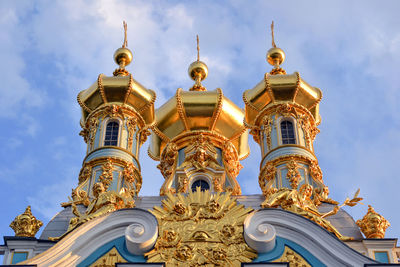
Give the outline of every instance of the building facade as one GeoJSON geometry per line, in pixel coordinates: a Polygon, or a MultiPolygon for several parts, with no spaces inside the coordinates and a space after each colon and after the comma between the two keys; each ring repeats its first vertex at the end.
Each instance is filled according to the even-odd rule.
{"type": "Polygon", "coordinates": [[[313,145],[320,121],[319,104],[322,98],[321,90],[307,83],[298,73],[288,74],[281,66],[285,59],[285,53],[273,43],[266,60],[274,67],[251,89],[243,92],[244,110],[224,96],[222,89],[209,90],[200,83],[208,76],[208,66],[200,60],[199,47],[197,58],[189,67],[188,74],[195,84],[186,90],[181,88],[159,108],[155,110],[156,93],[140,84],[126,69],[133,59],[125,38],[124,45],[113,54],[118,67],[111,76],[99,75],[95,83],[79,93],[77,99],[82,111],[81,134],[87,145],[87,150],[78,179],[78,186],[73,189],[68,201],[61,203],[62,210],[46,225],[39,238],[35,236],[42,224],[32,213],[29,207],[11,223],[15,236],[6,236],[0,250],[4,257],[3,265],[21,264],[27,266],[269,266],[376,266],[399,265],[400,250],[397,246],[397,238],[385,238],[385,232],[390,223],[370,206],[364,218],[356,221],[342,208],[356,206],[362,199],[356,191],[353,198],[339,202],[329,197],[329,189],[324,183],[322,173],[313,145]],[[241,188],[236,178],[243,167],[240,162],[249,155],[249,133],[261,149],[260,173],[258,179],[262,194],[246,196],[241,194],[241,188]],[[139,196],[142,183],[141,169],[138,154],[141,146],[149,137],[152,141],[147,153],[152,160],[160,161],[158,167],[165,180],[158,196],[139,196]]]}

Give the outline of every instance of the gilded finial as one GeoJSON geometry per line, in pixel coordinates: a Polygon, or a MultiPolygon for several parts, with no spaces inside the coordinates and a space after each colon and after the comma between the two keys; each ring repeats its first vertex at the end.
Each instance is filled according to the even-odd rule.
{"type": "Polygon", "coordinates": [[[16,236],[30,237],[34,237],[40,228],[43,224],[40,220],[37,220],[35,216],[32,215],[31,208],[32,207],[28,206],[25,211],[25,212],[17,216],[14,220],[10,225],[10,226],[14,231],[16,236]]]}
{"type": "Polygon", "coordinates": [[[272,42],[272,47],[276,48],[276,45],[274,39],[274,22],[273,20],[271,24],[271,28],[272,42]]]}
{"type": "Polygon", "coordinates": [[[267,55],[267,61],[270,65],[274,66],[270,73],[271,75],[282,74],[286,74],[286,71],[279,66],[284,62],[285,58],[285,54],[282,49],[277,47],[274,38],[274,23],[272,20],[271,27],[272,47],[272,48],[268,50],[267,55]]]}
{"type": "Polygon", "coordinates": [[[191,78],[191,79],[195,81],[195,83],[192,88],[188,89],[191,91],[206,91],[206,88],[200,83],[207,77],[208,73],[208,68],[206,64],[204,62],[200,61],[200,52],[199,39],[198,35],[196,35],[197,45],[197,61],[193,62],[189,67],[188,69],[188,73],[191,78]]]}
{"type": "Polygon", "coordinates": [[[386,230],[390,225],[390,223],[381,215],[377,213],[371,205],[368,205],[368,211],[367,213],[361,220],[357,220],[356,224],[360,227],[361,230],[367,238],[378,238],[380,239],[384,238],[386,230]]]}
{"type": "Polygon", "coordinates": [[[122,48],[126,48],[127,46],[127,25],[126,21],[123,21],[124,33],[124,41],[122,47],[122,48]]]}
{"type": "Polygon", "coordinates": [[[196,35],[197,39],[197,61],[200,61],[200,52],[199,41],[199,37],[200,36],[196,35]]]}
{"type": "Polygon", "coordinates": [[[125,76],[129,75],[129,72],[124,68],[131,63],[133,57],[132,53],[127,47],[128,42],[127,41],[127,24],[124,20],[123,22],[124,34],[124,40],[121,48],[117,49],[114,54],[114,58],[115,62],[120,66],[113,72],[114,76],[125,76]]]}

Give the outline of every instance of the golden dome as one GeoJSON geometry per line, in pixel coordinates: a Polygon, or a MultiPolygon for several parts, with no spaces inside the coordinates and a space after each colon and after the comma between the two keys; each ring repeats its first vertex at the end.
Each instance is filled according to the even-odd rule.
{"type": "Polygon", "coordinates": [[[133,80],[132,75],[124,76],[114,76],[108,77],[101,74],[96,82],[86,90],[81,91],[78,95],[77,99],[82,109],[82,119],[81,123],[84,123],[88,114],[104,104],[111,103],[123,103],[135,109],[143,118],[147,125],[154,121],[154,103],[156,96],[154,91],[147,89],[134,79],[133,80]]]}
{"type": "Polygon", "coordinates": [[[257,125],[257,120],[263,117],[259,115],[265,108],[272,103],[281,102],[293,102],[303,106],[310,111],[318,125],[320,121],[319,108],[319,103],[322,97],[322,93],[320,89],[310,85],[300,77],[299,73],[295,72],[294,74],[284,75],[274,75],[266,74],[264,79],[253,88],[244,92],[243,98],[246,105],[245,109],[246,113],[246,122],[253,125],[257,125]]]}
{"type": "Polygon", "coordinates": [[[149,149],[149,155],[154,159],[159,159],[161,153],[165,146],[169,141],[183,138],[186,135],[190,135],[201,132],[208,135],[217,136],[218,142],[231,141],[238,153],[240,159],[244,158],[249,154],[248,139],[248,133],[243,124],[244,115],[243,111],[222,94],[222,90],[218,89],[213,91],[182,91],[182,89],[178,89],[175,96],[168,101],[156,111],[156,122],[153,128],[152,140],[149,149]]]}

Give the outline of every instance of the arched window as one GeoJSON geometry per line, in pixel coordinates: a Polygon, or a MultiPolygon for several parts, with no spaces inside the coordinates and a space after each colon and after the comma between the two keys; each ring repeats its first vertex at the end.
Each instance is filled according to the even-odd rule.
{"type": "Polygon", "coordinates": [[[104,142],[104,146],[117,146],[118,144],[118,143],[119,123],[115,121],[110,121],[112,122],[108,122],[106,128],[104,142]]]}
{"type": "Polygon", "coordinates": [[[201,179],[194,181],[191,187],[193,193],[194,192],[195,192],[197,187],[200,187],[201,191],[209,190],[210,187],[207,181],[201,179]]]}
{"type": "Polygon", "coordinates": [[[281,128],[282,144],[296,144],[296,140],[294,130],[293,124],[292,122],[288,120],[285,120],[280,123],[281,128]]]}

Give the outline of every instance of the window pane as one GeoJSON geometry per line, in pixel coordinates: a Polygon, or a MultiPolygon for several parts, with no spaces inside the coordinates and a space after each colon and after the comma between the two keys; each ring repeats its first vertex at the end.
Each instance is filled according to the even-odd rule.
{"type": "Polygon", "coordinates": [[[112,121],[107,124],[106,129],[105,137],[104,142],[104,146],[117,146],[118,144],[118,140],[119,124],[118,122],[112,121]]]}
{"type": "Polygon", "coordinates": [[[281,122],[281,128],[282,144],[294,144],[296,143],[294,131],[293,123],[289,121],[285,120],[281,122]]]}

